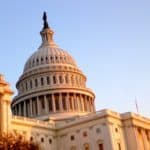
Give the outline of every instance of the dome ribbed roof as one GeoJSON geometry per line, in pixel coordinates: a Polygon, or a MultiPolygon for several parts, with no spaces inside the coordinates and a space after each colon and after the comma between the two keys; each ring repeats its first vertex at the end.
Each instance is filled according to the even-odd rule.
{"type": "Polygon", "coordinates": [[[55,46],[56,47],[48,46],[41,46],[37,51],[33,53],[29,59],[27,61],[24,68],[24,72],[26,72],[30,70],[31,69],[37,68],[39,66],[51,65],[58,64],[66,64],[71,65],[75,67],[77,67],[77,66],[73,58],[65,51],[60,48],[55,46]]]}

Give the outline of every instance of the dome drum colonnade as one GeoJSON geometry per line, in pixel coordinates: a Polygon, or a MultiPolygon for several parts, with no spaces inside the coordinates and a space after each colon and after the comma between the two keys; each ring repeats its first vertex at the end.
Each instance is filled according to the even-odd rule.
{"type": "Polygon", "coordinates": [[[49,27],[46,18],[42,17],[44,18],[44,27],[40,33],[42,37],[42,43],[38,50],[34,53],[31,56],[27,61],[24,68],[24,71],[17,83],[16,86],[18,90],[18,95],[14,99],[12,103],[12,110],[13,114],[21,116],[34,117],[44,117],[48,118],[50,115],[55,114],[61,112],[67,112],[68,115],[78,114],[81,115],[86,113],[95,112],[94,101],[95,95],[90,89],[86,88],[86,76],[78,68],[75,62],[71,56],[65,51],[58,47],[53,40],[53,31],[49,27]]]}

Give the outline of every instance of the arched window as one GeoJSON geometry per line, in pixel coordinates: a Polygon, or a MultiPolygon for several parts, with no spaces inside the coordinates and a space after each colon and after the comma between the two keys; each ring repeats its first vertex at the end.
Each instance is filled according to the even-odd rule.
{"type": "Polygon", "coordinates": [[[63,79],[61,75],[59,77],[59,82],[62,83],[63,83],[63,79]]]}
{"type": "Polygon", "coordinates": [[[30,87],[32,90],[32,79],[30,82],[30,87]]]}
{"type": "Polygon", "coordinates": [[[30,137],[30,141],[32,142],[33,141],[33,137],[30,137]]]}
{"type": "Polygon", "coordinates": [[[42,56],[41,58],[41,63],[43,63],[43,59],[44,60],[42,56]]]}
{"type": "Polygon", "coordinates": [[[44,142],[44,138],[41,138],[41,142],[43,143],[44,142]]]}
{"type": "Polygon", "coordinates": [[[39,63],[39,59],[37,57],[36,62],[37,66],[39,63]]]}
{"type": "Polygon", "coordinates": [[[46,55],[46,59],[45,57],[46,60],[46,63],[48,63],[48,57],[46,55]]]}
{"type": "Polygon", "coordinates": [[[121,150],[121,146],[120,142],[117,143],[118,147],[118,150],[121,150]]]}
{"type": "Polygon", "coordinates": [[[89,144],[87,143],[85,144],[84,145],[84,150],[90,150],[89,144]]]}
{"type": "Polygon", "coordinates": [[[41,86],[45,85],[44,84],[44,80],[45,79],[41,78],[41,86]]]}
{"type": "Polygon", "coordinates": [[[52,139],[49,139],[49,144],[52,144],[52,139]]]}
{"type": "Polygon", "coordinates": [[[104,150],[104,149],[103,141],[102,140],[98,140],[97,142],[98,146],[98,150],[104,150]]]}
{"type": "Polygon", "coordinates": [[[53,82],[55,85],[57,81],[56,80],[56,76],[53,76],[53,82]]]}
{"type": "Polygon", "coordinates": [[[46,79],[47,81],[48,86],[50,83],[50,79],[48,75],[46,79]]]}
{"type": "Polygon", "coordinates": [[[35,79],[35,87],[39,86],[38,85],[38,81],[39,80],[35,79]]]}

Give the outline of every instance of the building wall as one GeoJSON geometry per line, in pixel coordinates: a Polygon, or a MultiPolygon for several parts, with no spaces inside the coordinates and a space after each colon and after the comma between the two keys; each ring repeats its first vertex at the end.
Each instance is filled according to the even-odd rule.
{"type": "Polygon", "coordinates": [[[0,133],[5,132],[10,132],[14,134],[19,134],[23,135],[27,139],[36,142],[40,145],[41,150],[98,150],[102,150],[100,148],[102,145],[104,150],[150,150],[150,119],[144,117],[133,113],[127,113],[121,114],[114,112],[110,110],[103,110],[92,113],[82,116],[77,116],[62,120],[57,120],[58,118],[53,117],[46,121],[42,121],[34,119],[26,118],[27,117],[12,116],[10,110],[10,106],[11,96],[13,93],[10,89],[8,84],[4,80],[0,75],[0,133]]]}

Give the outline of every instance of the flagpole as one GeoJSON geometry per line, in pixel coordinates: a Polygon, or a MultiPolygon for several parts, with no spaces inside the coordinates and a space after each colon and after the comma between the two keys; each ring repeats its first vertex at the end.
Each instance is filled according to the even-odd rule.
{"type": "Polygon", "coordinates": [[[135,96],[135,104],[137,113],[139,113],[139,109],[137,99],[135,96]]]}

